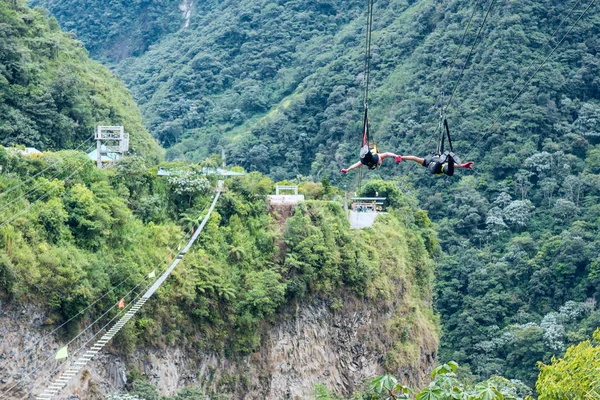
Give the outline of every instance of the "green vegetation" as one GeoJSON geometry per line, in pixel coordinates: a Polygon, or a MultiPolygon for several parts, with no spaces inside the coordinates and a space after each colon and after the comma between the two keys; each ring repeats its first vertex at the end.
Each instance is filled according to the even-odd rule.
{"type": "MultiPolygon", "coordinates": [[[[374,399],[384,399],[449,400],[453,399],[464,400],[533,400],[530,389],[518,381],[510,381],[500,377],[493,377],[482,383],[469,383],[469,379],[458,379],[464,371],[459,370],[456,362],[449,362],[434,369],[431,375],[433,379],[429,385],[418,393],[414,393],[412,389],[403,385],[393,376],[387,375],[374,378],[367,391],[355,393],[351,400],[374,399]]],[[[594,334],[595,345],[588,340],[567,349],[565,356],[561,359],[553,358],[551,365],[545,365],[539,362],[540,372],[536,385],[540,400],[588,399],[597,399],[600,395],[600,385],[598,378],[600,371],[600,347],[596,344],[600,343],[600,328],[594,334]]],[[[337,399],[322,385],[318,385],[316,389],[316,400],[337,399]]]]}
{"type": "MultiPolygon", "coordinates": [[[[293,304],[324,298],[333,309],[348,296],[369,300],[382,306],[398,304],[388,326],[380,327],[388,337],[398,337],[398,345],[387,351],[386,368],[394,369],[402,365],[420,366],[419,348],[437,348],[437,320],[433,317],[431,283],[433,272],[432,256],[440,253],[435,234],[425,213],[414,206],[417,202],[396,191],[389,194],[398,208],[377,222],[375,229],[351,232],[340,202],[311,199],[301,204],[283,226],[268,213],[266,195],[274,191],[274,181],[254,171],[242,177],[226,180],[228,191],[223,194],[197,243],[159,292],[157,298],[146,305],[137,319],[119,334],[114,345],[121,353],[129,353],[139,346],[177,344],[195,351],[214,351],[226,356],[252,353],[260,345],[262,328],[285,316],[293,304]]],[[[131,288],[152,270],[165,268],[169,253],[175,253],[182,234],[200,221],[210,200],[214,177],[205,178],[199,174],[200,166],[168,165],[175,175],[161,177],[140,158],[126,158],[113,168],[98,171],[80,152],[45,153],[41,158],[23,157],[0,148],[0,193],[15,187],[27,176],[37,176],[34,180],[9,192],[2,200],[10,215],[17,213],[17,218],[0,227],[0,295],[17,303],[34,303],[48,310],[47,326],[53,327],[74,316],[68,332],[75,332],[122,297],[129,303],[131,288]],[[69,166],[82,165],[75,175],[63,182],[64,176],[52,166],[61,156],[69,166]],[[106,292],[110,293],[87,312],[79,313],[106,292]],[[36,202],[44,192],[50,195],[36,202]]],[[[377,186],[395,187],[384,182],[373,182],[377,186]]]]}
{"type": "MultiPolygon", "coordinates": [[[[328,201],[308,201],[298,206],[293,216],[288,219],[283,230],[267,212],[266,195],[275,191],[271,180],[257,173],[251,173],[240,179],[233,179],[226,182],[230,190],[222,195],[215,212],[199,241],[199,249],[184,259],[185,266],[174,273],[178,285],[171,286],[172,294],[160,302],[149,304],[146,327],[152,330],[163,328],[163,332],[139,332],[151,342],[168,334],[176,340],[186,338],[198,350],[210,349],[228,354],[252,352],[260,343],[261,332],[258,328],[262,321],[274,321],[286,312],[288,304],[323,297],[333,306],[341,300],[341,288],[347,288],[353,296],[376,300],[383,304],[400,296],[406,303],[406,313],[411,319],[404,341],[417,350],[419,340],[437,343],[435,324],[430,305],[432,264],[424,241],[436,240],[432,230],[416,225],[414,216],[418,209],[408,209],[383,219],[373,232],[351,232],[340,203],[328,201]],[[178,326],[178,333],[171,332],[169,326],[178,326]],[[404,293],[398,294],[398,286],[406,288],[404,293]]],[[[394,355],[402,349],[393,349],[389,355],[389,363],[397,362],[394,355]]],[[[398,334],[398,329],[390,325],[390,334],[398,334]]],[[[414,358],[406,361],[418,364],[419,360],[414,358]]]]}
{"type": "Polygon", "coordinates": [[[464,383],[455,375],[458,365],[454,361],[436,367],[431,374],[433,381],[425,388],[415,395],[412,389],[399,383],[395,377],[387,375],[375,378],[370,384],[370,393],[355,395],[352,400],[371,399],[380,399],[384,400],[401,399],[409,400],[413,398],[417,400],[448,400],[452,399],[461,400],[523,400],[529,393],[529,389],[518,381],[512,382],[500,377],[494,377],[484,382],[473,384],[464,383]]]}
{"type": "MultiPolygon", "coordinates": [[[[93,136],[96,125],[124,125],[130,135],[132,151],[157,162],[160,153],[159,148],[143,126],[137,106],[124,86],[104,67],[88,59],[86,51],[81,44],[62,32],[55,18],[47,16],[47,12],[40,9],[31,10],[20,1],[1,0],[0,8],[0,145],[20,145],[33,146],[42,150],[74,148],[93,136]]],[[[86,151],[91,142],[81,148],[86,151]]]]}
{"type": "MultiPolygon", "coordinates": [[[[68,328],[77,331],[77,324],[86,322],[85,316],[77,314],[111,288],[116,288],[91,311],[105,310],[124,295],[150,271],[164,264],[170,248],[174,248],[183,234],[176,222],[179,216],[189,210],[187,199],[175,193],[168,183],[157,179],[155,172],[145,167],[142,159],[131,159],[110,170],[97,170],[83,153],[69,151],[46,153],[40,158],[28,158],[8,152],[0,147],[0,162],[3,166],[0,181],[2,216],[0,231],[0,294],[18,303],[34,303],[46,308],[49,314],[46,324],[53,326],[73,317],[78,316],[68,328]],[[25,179],[45,170],[42,174],[22,185],[25,179]],[[129,170],[135,165],[138,170],[129,170]],[[125,279],[123,286],[117,285],[125,279]]],[[[205,191],[193,206],[203,207],[209,196],[205,191]]]]}
{"type": "Polygon", "coordinates": [[[76,16],[76,21],[67,22],[62,25],[64,31],[77,32],[77,38],[85,43],[93,58],[111,62],[118,61],[131,56],[138,56],[142,54],[153,44],[169,33],[174,32],[185,24],[182,12],[179,8],[181,1],[163,0],[132,2],[124,0],[118,0],[91,2],[59,2],[48,0],[33,0],[31,4],[51,10],[52,14],[60,20],[76,16]],[[83,25],[87,29],[78,29],[83,25]]]}
{"type": "Polygon", "coordinates": [[[568,349],[563,359],[553,359],[551,365],[540,365],[541,372],[538,380],[536,386],[539,396],[539,400],[558,400],[568,398],[587,398],[594,399],[600,397],[600,382],[597,377],[600,376],[600,328],[594,334],[595,345],[588,340],[568,349]]]}
{"type": "MultiPolygon", "coordinates": [[[[392,186],[415,195],[439,229],[439,241],[444,252],[436,275],[435,302],[443,328],[440,361],[455,360],[479,381],[498,375],[519,379],[533,387],[538,374],[536,362],[550,363],[553,356],[562,356],[569,345],[584,341],[600,324],[600,257],[600,80],[599,34],[600,30],[600,4],[594,3],[515,103],[505,108],[531,73],[587,7],[580,3],[569,19],[560,25],[576,2],[553,0],[512,0],[494,8],[448,112],[456,150],[462,158],[475,160],[475,172],[461,171],[452,179],[429,176],[421,167],[388,163],[374,173],[390,182],[395,175],[405,175],[392,186]]],[[[116,67],[139,102],[147,124],[167,150],[167,158],[200,160],[220,146],[226,147],[230,161],[269,174],[273,180],[307,176],[319,181],[326,175],[332,184],[353,186],[352,177],[342,177],[337,171],[357,158],[362,107],[361,97],[365,2],[341,0],[298,1],[294,0],[209,2],[192,14],[189,28],[151,40],[156,46],[144,53],[143,45],[133,52],[141,56],[122,61],[116,67]]],[[[464,0],[391,0],[376,2],[373,59],[373,84],[370,111],[374,134],[381,150],[424,155],[432,151],[438,112],[434,107],[442,90],[447,100],[485,13],[481,2],[455,65],[451,64],[475,2],[464,0]]],[[[316,290],[329,294],[329,288],[349,279],[355,291],[369,293],[370,275],[340,276],[334,258],[318,276],[326,280],[315,288],[305,282],[298,288],[281,278],[286,293],[316,290]]],[[[91,37],[93,27],[75,23],[75,2],[61,1],[59,17],[63,27],[70,23],[82,37],[91,37]]],[[[260,301],[260,291],[275,289],[263,285],[248,312],[266,315],[277,303],[260,301]]],[[[130,18],[136,6],[121,8],[118,18],[130,18]]],[[[254,249],[237,247],[230,257],[243,260],[243,252],[254,249]]],[[[424,245],[431,253],[436,244],[423,236],[424,245]]],[[[315,276],[315,270],[299,268],[293,272],[315,276]]],[[[415,354],[410,348],[398,348],[397,355],[415,354]]],[[[260,287],[260,275],[248,280],[260,287]]],[[[305,217],[295,216],[292,223],[300,223],[305,217]]],[[[414,212],[415,223],[425,218],[414,212]]],[[[321,196],[316,190],[307,186],[306,191],[321,196]]]]}

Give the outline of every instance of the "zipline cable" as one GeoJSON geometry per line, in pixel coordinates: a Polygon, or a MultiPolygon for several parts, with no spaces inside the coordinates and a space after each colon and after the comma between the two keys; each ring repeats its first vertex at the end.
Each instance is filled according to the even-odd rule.
{"type": "MultiPolygon", "coordinates": [[[[0,207],[0,213],[8,208],[20,200],[36,192],[44,185],[40,182],[23,194],[0,207]]],[[[69,169],[69,168],[74,166],[77,161],[77,159],[73,164],[69,165],[65,165],[61,166],[59,170],[49,179],[50,182],[57,178],[61,174],[69,169]]],[[[92,149],[93,147],[87,149],[86,153],[92,149]]]]}
{"type": "MultiPolygon", "coordinates": [[[[563,19],[559,25],[554,31],[548,40],[542,46],[542,48],[547,47],[554,38],[556,34],[569,18],[575,9],[581,2],[581,0],[578,0],[575,4],[570,10],[567,16],[563,19]]],[[[487,134],[487,133],[482,137],[478,141],[471,145],[467,151],[467,157],[472,149],[472,148],[482,140],[487,134]]],[[[552,51],[553,53],[570,32],[569,30],[556,47],[552,51]]],[[[528,84],[526,83],[521,91],[511,102],[509,106],[519,97],[522,91],[525,87],[528,84]]],[[[535,64],[531,64],[527,70],[522,76],[526,76],[535,64]]],[[[501,116],[505,115],[503,114],[498,118],[496,119],[488,129],[491,129],[495,123],[497,123],[501,116]]],[[[571,31],[574,26],[579,20],[582,16],[580,17],[571,28],[571,31]]],[[[411,170],[411,172],[417,167],[414,165],[411,170]]],[[[431,137],[427,146],[431,143],[432,139],[431,137]]],[[[584,14],[589,9],[591,5],[585,10],[584,14]]]]}
{"type": "Polygon", "coordinates": [[[446,85],[448,80],[452,73],[454,68],[455,62],[464,44],[467,34],[477,10],[480,0],[477,0],[475,4],[467,25],[463,33],[461,41],[459,46],[456,51],[450,64],[450,69],[444,80],[442,84],[442,95],[445,90],[446,85]]]}
{"type": "Polygon", "coordinates": [[[456,82],[450,98],[448,102],[443,110],[443,114],[445,114],[452,101],[455,94],[464,74],[465,69],[469,62],[470,58],[477,43],[480,37],[488,17],[494,4],[496,0],[491,0],[486,12],[484,19],[480,27],[476,37],[470,49],[469,53],[465,62],[462,68],[457,81],[456,82]]]}
{"type": "MultiPolygon", "coordinates": [[[[22,182],[16,185],[1,193],[0,192],[0,197],[3,197],[17,189],[23,185],[36,178],[53,167],[59,164],[64,161],[68,157],[64,156],[66,157],[59,158],[59,160],[52,164],[47,167],[33,176],[22,182]]],[[[86,140],[81,143],[77,148],[73,149],[67,149],[64,151],[79,151],[83,145],[84,145],[88,142],[93,139],[93,136],[86,140]]]]}
{"type": "MultiPolygon", "coordinates": [[[[581,2],[583,0],[578,0],[575,5],[571,8],[567,16],[563,19],[559,25],[554,31],[549,38],[544,44],[541,48],[544,48],[549,45],[549,43],[553,40],[555,35],[557,34],[560,29],[569,18],[575,9],[581,2]]],[[[525,76],[526,76],[528,72],[529,72],[533,65],[532,63],[524,75],[525,76]]],[[[552,48],[551,46],[548,47],[552,48]]]]}
{"type": "Polygon", "coordinates": [[[486,133],[470,146],[466,154],[469,155],[471,150],[485,138],[490,133],[492,129],[507,112],[509,107],[518,99],[525,90],[529,84],[541,69],[545,65],[560,46],[576,26],[582,18],[586,15],[589,10],[594,4],[597,0],[592,0],[587,7],[574,23],[572,24],[570,28],[567,32],[558,43],[552,50],[551,52],[543,61],[529,78],[516,95],[503,110],[500,115],[496,118],[488,128],[486,133]]]}
{"type": "MultiPolygon", "coordinates": [[[[364,83],[365,81],[363,104],[364,109],[363,116],[363,125],[362,138],[361,151],[365,146],[369,146],[370,140],[370,122],[368,114],[369,89],[370,81],[371,52],[373,21],[374,0],[367,0],[367,19],[365,43],[364,77],[364,83]]],[[[358,188],[361,189],[362,185],[362,169],[359,169],[359,175],[358,188]]]]}
{"type": "MultiPolygon", "coordinates": [[[[474,6],[467,25],[463,33],[459,46],[455,52],[450,65],[450,69],[445,78],[442,84],[442,90],[438,98],[439,109],[443,108],[443,98],[446,86],[455,66],[455,62],[464,44],[469,30],[477,10],[480,0],[477,0],[474,6]]],[[[426,145],[426,150],[430,147],[433,137],[430,137],[426,145]]],[[[417,166],[416,164],[411,167],[410,172],[413,172],[417,166]]],[[[471,51],[464,65],[466,65],[473,49],[471,46],[471,51]]],[[[481,33],[481,28],[477,37],[473,45],[476,43],[480,33],[481,33]]],[[[440,111],[440,115],[443,115],[443,111],[440,111]]],[[[463,69],[464,72],[464,66],[463,69]]],[[[462,71],[461,74],[462,77],[462,71]]]]}
{"type": "Polygon", "coordinates": [[[365,75],[364,105],[365,109],[368,108],[368,99],[369,91],[370,75],[371,53],[372,36],[373,22],[373,0],[368,0],[367,15],[367,25],[366,29],[365,50],[364,77],[365,75]]]}

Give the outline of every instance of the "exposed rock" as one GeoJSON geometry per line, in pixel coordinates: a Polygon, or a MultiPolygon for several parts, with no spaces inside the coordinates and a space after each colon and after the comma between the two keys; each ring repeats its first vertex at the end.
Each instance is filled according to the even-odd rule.
{"type": "MultiPolygon", "coordinates": [[[[200,386],[209,391],[231,392],[234,399],[305,399],[310,397],[316,383],[323,383],[345,395],[359,387],[363,381],[383,372],[382,367],[385,352],[394,346],[395,339],[388,337],[388,322],[392,316],[398,317],[396,304],[384,309],[374,304],[367,304],[352,298],[346,298],[342,307],[333,312],[324,300],[298,306],[290,316],[274,326],[265,328],[262,346],[255,354],[236,360],[227,359],[215,354],[189,354],[177,347],[139,350],[125,361],[123,357],[102,351],[61,393],[59,399],[94,399],[125,390],[127,371],[133,367],[145,373],[150,381],[156,384],[163,394],[172,394],[186,386],[200,386]]],[[[3,312],[0,316],[0,358],[5,358],[0,365],[0,394],[11,386],[16,378],[25,377],[23,391],[14,393],[14,398],[27,392],[47,378],[59,363],[52,358],[60,346],[52,336],[45,344],[34,346],[42,337],[43,312],[32,308],[21,312],[3,312]],[[39,365],[39,361],[48,357],[52,359],[30,378],[26,375],[39,365]],[[22,350],[32,346],[37,350],[26,352],[22,350]]],[[[436,332],[425,332],[414,345],[419,349],[416,361],[407,360],[396,373],[400,377],[405,377],[405,382],[414,386],[422,386],[435,361],[437,346],[436,332]]],[[[41,392],[42,384],[34,393],[41,392]]]]}

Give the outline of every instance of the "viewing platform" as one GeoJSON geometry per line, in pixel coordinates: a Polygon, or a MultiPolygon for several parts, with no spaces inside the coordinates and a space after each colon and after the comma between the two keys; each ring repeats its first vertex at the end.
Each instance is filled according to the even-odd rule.
{"type": "Polygon", "coordinates": [[[290,205],[294,206],[301,202],[305,200],[304,195],[298,195],[298,186],[282,186],[276,185],[276,194],[268,196],[269,206],[282,205],[290,205]],[[293,194],[281,194],[282,191],[287,191],[295,193],[293,194]]]}
{"type": "Polygon", "coordinates": [[[351,225],[351,229],[362,229],[372,227],[378,215],[384,212],[387,204],[386,203],[387,198],[383,197],[353,197],[351,210],[349,213],[349,221],[351,225]]]}

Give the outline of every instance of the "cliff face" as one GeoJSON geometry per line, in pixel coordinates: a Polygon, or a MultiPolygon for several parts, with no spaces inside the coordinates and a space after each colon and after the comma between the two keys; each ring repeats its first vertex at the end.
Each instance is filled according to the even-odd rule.
{"type": "MultiPolygon", "coordinates": [[[[343,305],[335,311],[322,299],[310,304],[299,305],[288,318],[273,326],[265,327],[262,344],[257,352],[235,361],[213,354],[192,354],[179,347],[144,349],[127,358],[105,352],[100,355],[81,373],[77,376],[61,394],[59,398],[103,399],[107,394],[126,391],[127,375],[133,368],[143,373],[165,394],[173,394],[185,386],[201,386],[208,392],[229,393],[233,399],[301,399],[310,398],[316,383],[322,383],[342,394],[348,394],[360,387],[365,380],[383,372],[382,366],[384,353],[395,345],[389,330],[389,322],[401,313],[400,302],[382,310],[377,304],[364,303],[352,298],[346,298],[343,305]]],[[[38,327],[42,320],[42,314],[23,309],[24,312],[3,313],[0,319],[0,334],[4,338],[0,345],[0,358],[4,360],[0,365],[1,391],[10,386],[12,379],[22,376],[23,370],[8,368],[17,361],[20,365],[26,356],[18,351],[36,343],[41,337],[38,327]]],[[[396,373],[413,386],[422,386],[435,361],[438,343],[436,332],[425,332],[414,344],[419,356],[401,363],[396,373]]],[[[35,375],[41,378],[25,386],[26,391],[30,390],[44,378],[49,376],[58,363],[53,360],[35,375]]],[[[59,347],[54,343],[46,343],[43,348],[59,347]]]]}
{"type": "MultiPolygon", "coordinates": [[[[262,243],[265,257],[243,238],[254,238],[233,209],[244,202],[233,189],[222,200],[221,206],[210,219],[194,249],[189,252],[160,290],[89,365],[73,379],[57,398],[99,399],[116,392],[125,392],[132,388],[128,380],[146,379],[168,396],[188,386],[200,388],[213,399],[311,399],[317,382],[344,396],[356,391],[372,377],[389,371],[413,387],[423,386],[435,360],[438,345],[437,322],[432,310],[431,289],[435,235],[424,212],[411,206],[409,197],[396,197],[394,204],[398,209],[377,218],[373,229],[352,230],[340,204],[332,201],[306,201],[297,205],[292,214],[280,212],[266,215],[266,204],[260,199],[253,203],[264,218],[269,234],[262,243]],[[232,289],[223,286],[242,274],[241,284],[232,289]],[[256,268],[270,268],[258,281],[256,268]],[[283,283],[286,295],[274,293],[283,283]],[[238,252],[243,256],[252,254],[253,258],[232,257],[238,252]],[[207,292],[207,282],[218,288],[207,292]],[[220,293],[234,293],[226,299],[220,293]]],[[[40,343],[41,337],[60,323],[45,299],[34,297],[32,288],[26,297],[13,297],[10,303],[0,303],[0,394],[17,382],[21,385],[11,395],[18,399],[30,393],[40,393],[57,372],[78,358],[99,325],[92,325],[94,312],[53,335],[40,343]],[[83,337],[68,345],[71,358],[65,366],[54,358],[55,352],[79,332],[83,337]]],[[[244,182],[236,182],[241,192],[244,182]]]]}

